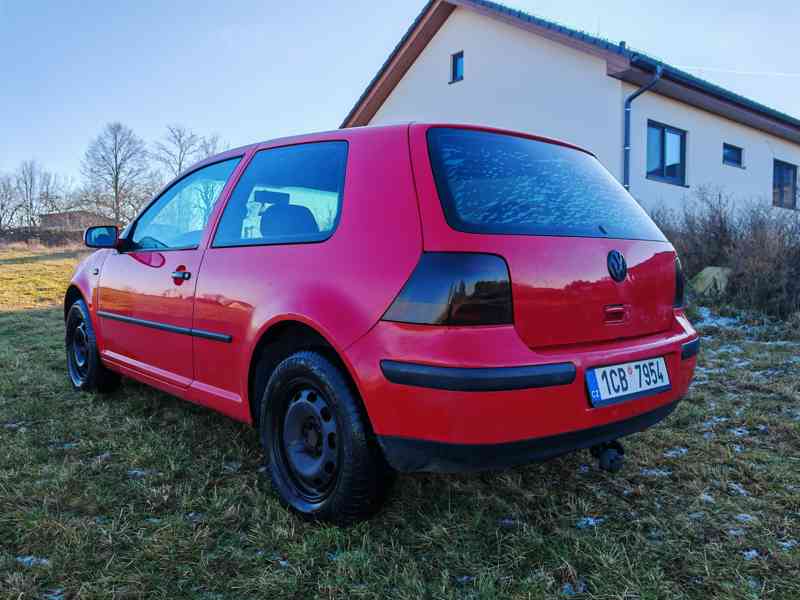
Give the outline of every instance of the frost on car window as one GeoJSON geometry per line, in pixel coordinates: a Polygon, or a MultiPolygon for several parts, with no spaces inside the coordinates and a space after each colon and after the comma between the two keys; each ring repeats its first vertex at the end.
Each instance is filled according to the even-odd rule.
{"type": "Polygon", "coordinates": [[[596,159],[587,153],[555,144],[508,135],[471,130],[433,128],[428,135],[431,161],[439,193],[448,221],[455,229],[477,233],[553,235],[664,240],[663,236],[644,211],[596,159]]]}

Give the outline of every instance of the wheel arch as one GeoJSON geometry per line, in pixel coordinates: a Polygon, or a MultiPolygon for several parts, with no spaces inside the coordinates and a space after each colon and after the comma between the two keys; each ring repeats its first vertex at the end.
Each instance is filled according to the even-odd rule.
{"type": "Polygon", "coordinates": [[[277,365],[287,356],[303,350],[316,350],[339,367],[354,392],[367,420],[366,426],[371,430],[372,426],[354,373],[345,356],[317,325],[297,316],[288,316],[271,322],[261,332],[251,354],[248,369],[248,404],[253,426],[258,427],[261,410],[261,398],[258,392],[264,386],[277,365]],[[266,368],[259,374],[258,367],[262,360],[266,361],[266,368]]]}
{"type": "Polygon", "coordinates": [[[64,297],[63,309],[64,311],[64,320],[66,321],[67,316],[72,305],[78,300],[82,300],[89,306],[83,293],[78,286],[73,283],[68,287],[64,297]]]}

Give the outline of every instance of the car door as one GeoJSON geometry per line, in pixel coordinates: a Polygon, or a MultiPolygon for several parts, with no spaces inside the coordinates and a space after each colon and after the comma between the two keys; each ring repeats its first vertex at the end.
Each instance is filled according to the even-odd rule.
{"type": "Polygon", "coordinates": [[[198,273],[206,241],[206,231],[211,214],[240,158],[234,158],[206,166],[192,172],[176,182],[160,195],[139,217],[126,232],[119,250],[113,253],[103,265],[98,288],[98,311],[103,359],[131,370],[155,383],[160,383],[181,389],[187,387],[193,379],[192,336],[207,333],[213,337],[213,332],[198,332],[192,329],[193,304],[198,273]]]}
{"type": "MultiPolygon", "coordinates": [[[[225,352],[219,352],[219,344],[208,339],[194,338],[194,357],[197,373],[193,386],[206,392],[204,403],[242,420],[249,419],[247,400],[248,382],[246,375],[259,325],[281,313],[311,314],[324,293],[310,294],[307,290],[325,290],[324,275],[332,255],[329,245],[323,243],[331,237],[337,226],[341,212],[348,148],[347,141],[329,140],[262,149],[256,152],[238,180],[219,219],[216,232],[203,259],[203,274],[198,284],[194,316],[195,327],[231,335],[225,352]]],[[[350,315],[340,315],[341,322],[348,322],[350,315]]]]}

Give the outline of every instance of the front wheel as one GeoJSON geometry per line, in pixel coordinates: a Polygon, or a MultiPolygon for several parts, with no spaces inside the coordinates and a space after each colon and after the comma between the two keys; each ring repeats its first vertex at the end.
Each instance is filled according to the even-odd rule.
{"type": "Polygon", "coordinates": [[[111,392],[119,386],[120,379],[119,375],[108,370],[101,362],[96,339],[88,309],[83,300],[78,300],[71,306],[67,315],[66,324],[65,342],[68,376],[74,388],[81,391],[90,391],[111,392]]]}
{"type": "Polygon", "coordinates": [[[271,375],[263,393],[260,424],[262,444],[268,456],[271,481],[283,503],[304,517],[345,524],[360,520],[374,513],[380,506],[392,482],[392,474],[366,424],[366,418],[354,393],[341,372],[332,362],[317,352],[303,351],[290,356],[279,364],[271,375]]]}

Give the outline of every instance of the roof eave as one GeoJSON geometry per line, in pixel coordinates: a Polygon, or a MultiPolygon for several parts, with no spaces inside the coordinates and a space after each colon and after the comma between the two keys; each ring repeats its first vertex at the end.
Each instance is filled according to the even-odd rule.
{"type": "Polygon", "coordinates": [[[455,8],[454,3],[443,0],[429,0],[368,85],[340,126],[342,128],[366,125],[416,59],[421,52],[455,8]]]}
{"type": "Polygon", "coordinates": [[[724,89],[644,55],[635,55],[631,58],[629,68],[608,69],[608,75],[637,86],[645,84],[652,78],[652,74],[660,64],[663,69],[662,77],[654,87],[653,92],[716,115],[765,132],[795,143],[800,143],[800,120],[774,110],[724,89]]]}

